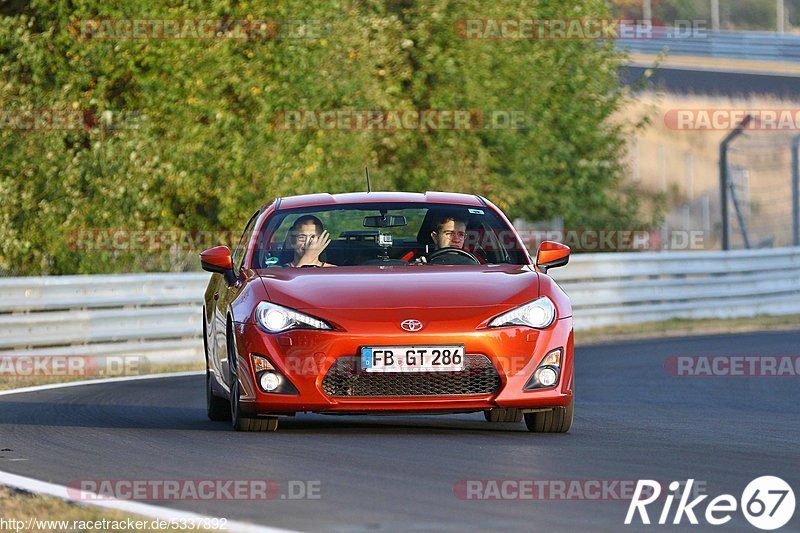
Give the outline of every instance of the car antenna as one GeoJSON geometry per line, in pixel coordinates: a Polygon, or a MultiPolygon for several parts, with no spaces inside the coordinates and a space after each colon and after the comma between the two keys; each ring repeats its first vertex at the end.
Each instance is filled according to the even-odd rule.
{"type": "Polygon", "coordinates": [[[370,181],[370,177],[368,167],[365,166],[365,172],[367,187],[367,191],[368,193],[371,192],[370,181]]]}

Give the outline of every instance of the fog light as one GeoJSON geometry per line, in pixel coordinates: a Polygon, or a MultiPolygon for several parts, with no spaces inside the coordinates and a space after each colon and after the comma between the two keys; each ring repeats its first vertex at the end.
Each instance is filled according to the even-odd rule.
{"type": "Polygon", "coordinates": [[[279,387],[281,383],[281,377],[277,374],[273,372],[264,372],[260,378],[260,382],[262,389],[268,392],[273,391],[279,387]]]}
{"type": "Polygon", "coordinates": [[[544,387],[552,387],[557,382],[558,378],[558,374],[554,369],[547,367],[539,369],[536,375],[538,382],[544,387]]]}

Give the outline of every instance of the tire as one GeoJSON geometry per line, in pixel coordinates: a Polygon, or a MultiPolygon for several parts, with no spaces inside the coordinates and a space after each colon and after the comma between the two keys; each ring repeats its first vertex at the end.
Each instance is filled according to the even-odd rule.
{"type": "Polygon", "coordinates": [[[247,418],[242,415],[239,404],[240,392],[240,385],[238,379],[234,383],[231,392],[230,413],[233,429],[237,431],[250,432],[267,432],[276,431],[278,427],[278,417],[247,418]]]}
{"type": "Polygon", "coordinates": [[[208,363],[209,359],[207,341],[207,328],[205,318],[205,305],[203,308],[204,313],[203,318],[203,339],[204,353],[206,360],[206,385],[207,407],[207,416],[212,421],[226,421],[230,420],[230,403],[225,399],[214,395],[211,380],[211,375],[208,363]]]}
{"type": "Polygon", "coordinates": [[[242,423],[236,428],[238,431],[251,432],[272,432],[277,430],[278,426],[278,417],[269,417],[267,418],[248,418],[242,419],[242,423]]]}
{"type": "Polygon", "coordinates": [[[484,416],[487,422],[498,423],[504,422],[507,423],[520,423],[523,419],[523,415],[518,409],[512,408],[507,409],[505,408],[493,408],[495,409],[483,410],[484,416]]]}
{"type": "Polygon", "coordinates": [[[542,412],[525,413],[524,417],[526,425],[529,431],[537,433],[565,433],[569,431],[573,422],[574,412],[574,395],[567,407],[556,407],[551,410],[542,412]]]}
{"type": "Polygon", "coordinates": [[[218,396],[214,395],[211,383],[210,371],[207,371],[206,387],[207,399],[207,414],[209,419],[213,421],[227,421],[231,420],[231,409],[230,402],[218,396]]]}
{"type": "Polygon", "coordinates": [[[267,432],[276,431],[278,427],[278,417],[269,417],[249,418],[242,415],[240,407],[240,383],[238,377],[238,372],[237,355],[235,345],[235,341],[230,323],[228,323],[228,356],[231,382],[231,386],[229,408],[229,420],[231,420],[233,429],[237,431],[250,432],[267,432]]]}

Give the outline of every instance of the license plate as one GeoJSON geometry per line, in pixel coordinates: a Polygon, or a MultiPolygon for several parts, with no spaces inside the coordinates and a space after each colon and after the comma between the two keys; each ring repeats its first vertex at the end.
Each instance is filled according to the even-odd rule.
{"type": "Polygon", "coordinates": [[[451,346],[395,346],[365,347],[361,349],[361,368],[367,372],[448,372],[463,371],[465,367],[465,361],[464,346],[453,345],[451,346]]]}

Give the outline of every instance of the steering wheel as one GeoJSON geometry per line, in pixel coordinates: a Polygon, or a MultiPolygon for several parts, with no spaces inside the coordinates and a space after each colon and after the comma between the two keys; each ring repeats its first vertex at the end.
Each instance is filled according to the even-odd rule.
{"type": "MultiPolygon", "coordinates": [[[[441,264],[452,264],[442,261],[437,261],[435,260],[448,255],[453,255],[460,258],[464,258],[468,259],[475,264],[480,264],[480,260],[471,253],[461,248],[449,247],[445,247],[437,250],[430,254],[427,261],[428,263],[441,264]]],[[[468,264],[470,263],[457,262],[453,264],[468,264]]]]}

